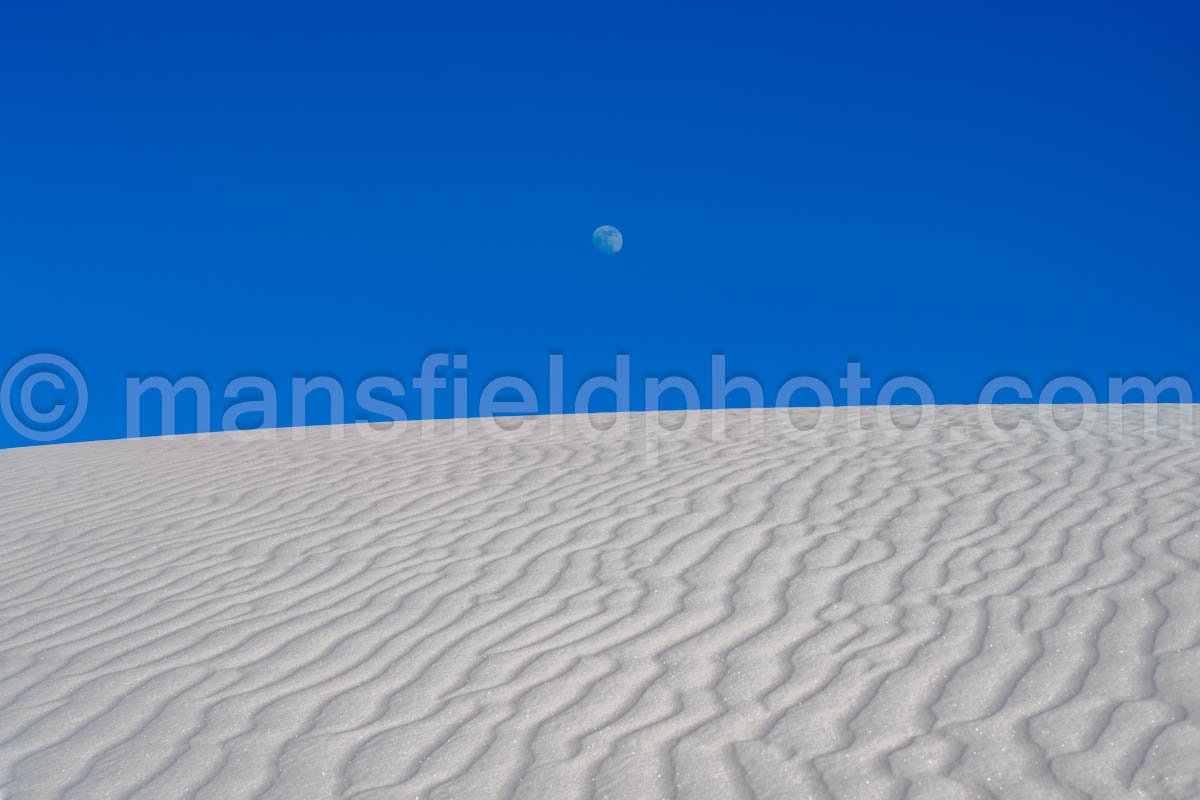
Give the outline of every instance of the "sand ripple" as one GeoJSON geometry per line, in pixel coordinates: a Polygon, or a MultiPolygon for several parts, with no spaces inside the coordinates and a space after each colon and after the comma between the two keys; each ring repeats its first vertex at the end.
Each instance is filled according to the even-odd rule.
{"type": "MultiPolygon", "coordinates": [[[[717,442],[707,429],[656,438],[657,458],[647,457],[641,435],[593,440],[559,433],[552,418],[538,418],[513,440],[441,433],[390,441],[310,431],[305,441],[244,441],[230,435],[36,448],[0,453],[0,794],[5,798],[394,798],[399,797],[1200,798],[1200,444],[1194,434],[1150,435],[1138,407],[1127,407],[1122,434],[1055,439],[1037,431],[1030,407],[1002,411],[1027,431],[999,441],[982,431],[972,408],[940,407],[934,427],[911,434],[848,431],[847,410],[832,411],[812,433],[796,433],[783,413],[769,413],[763,436],[736,430],[749,412],[733,412],[733,433],[717,442]]],[[[1152,409],[1166,429],[1179,410],[1152,409]]]]}

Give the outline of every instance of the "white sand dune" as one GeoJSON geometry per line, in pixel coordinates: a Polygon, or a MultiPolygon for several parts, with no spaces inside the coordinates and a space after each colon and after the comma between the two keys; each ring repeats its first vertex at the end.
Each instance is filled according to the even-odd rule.
{"type": "Polygon", "coordinates": [[[1180,406],[1117,409],[1123,432],[1054,438],[1037,426],[1032,406],[995,410],[1022,428],[1006,438],[986,434],[973,407],[938,407],[935,425],[913,433],[850,430],[851,409],[830,410],[813,432],[795,432],[787,412],[768,412],[765,433],[746,430],[750,412],[730,412],[732,433],[715,442],[707,422],[691,432],[653,435],[658,457],[647,457],[641,436],[562,434],[560,417],[527,420],[520,437],[487,438],[476,421],[388,441],[337,428],[250,442],[236,435],[43,447],[0,453],[0,796],[11,798],[395,798],[399,797],[1200,798],[1200,441],[1192,431],[1152,435],[1142,427],[1146,411],[1176,431],[1180,406]]]}

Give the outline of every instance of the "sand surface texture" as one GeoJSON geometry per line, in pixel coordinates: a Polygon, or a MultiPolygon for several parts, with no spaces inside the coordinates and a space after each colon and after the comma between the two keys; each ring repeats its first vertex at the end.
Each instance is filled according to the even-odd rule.
{"type": "Polygon", "coordinates": [[[996,409],[997,419],[1022,426],[1004,437],[988,433],[972,407],[938,407],[934,423],[908,433],[856,428],[856,409],[827,410],[814,430],[799,433],[815,412],[767,412],[764,430],[750,429],[751,412],[730,412],[726,436],[715,437],[706,414],[698,428],[668,433],[613,433],[592,439],[551,418],[530,419],[516,436],[486,437],[478,420],[390,439],[347,427],[249,442],[235,435],[27,448],[0,453],[0,795],[4,798],[397,798],[401,797],[1200,798],[1200,444],[1179,407],[1128,407],[1087,435],[1050,436],[1031,407],[996,409]]]}

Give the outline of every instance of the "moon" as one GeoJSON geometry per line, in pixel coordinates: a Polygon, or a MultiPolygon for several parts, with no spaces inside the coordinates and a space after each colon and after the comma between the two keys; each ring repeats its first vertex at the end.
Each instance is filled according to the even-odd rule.
{"type": "Polygon", "coordinates": [[[599,252],[606,255],[613,255],[617,253],[621,250],[623,243],[623,238],[621,232],[615,227],[608,225],[602,225],[593,231],[592,240],[594,245],[599,252]]]}

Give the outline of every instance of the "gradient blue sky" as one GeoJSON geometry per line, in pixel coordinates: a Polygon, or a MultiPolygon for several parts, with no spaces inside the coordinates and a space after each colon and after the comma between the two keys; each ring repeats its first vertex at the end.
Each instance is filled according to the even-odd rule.
{"type": "MultiPolygon", "coordinates": [[[[333,375],[350,384],[373,372],[410,379],[430,350],[467,352],[475,386],[500,373],[523,375],[542,390],[548,352],[565,354],[569,386],[612,367],[616,352],[631,354],[634,375],[684,373],[705,384],[711,352],[726,352],[731,368],[775,385],[800,372],[835,381],[853,359],[877,382],[902,372],[927,379],[940,402],[972,402],[988,378],[1012,372],[1037,385],[1057,374],[1079,374],[1099,385],[1111,375],[1198,377],[1200,257],[1200,12],[1195,4],[1010,3],[984,10],[971,4],[547,3],[194,4],[57,2],[0,5],[0,132],[4,166],[0,192],[0,369],[35,351],[61,352],[81,367],[91,388],[89,414],[70,440],[123,436],[125,376],[201,374],[219,387],[237,375],[333,375]],[[589,236],[600,223],[621,228],[626,248],[614,258],[596,253],[589,236]]],[[[0,447],[23,443],[0,422],[0,447]]]]}

